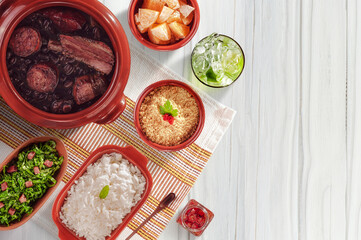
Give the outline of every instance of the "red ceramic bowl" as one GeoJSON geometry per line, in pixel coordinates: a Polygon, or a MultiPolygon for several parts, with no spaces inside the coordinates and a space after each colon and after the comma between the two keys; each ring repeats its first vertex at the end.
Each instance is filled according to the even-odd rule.
{"type": "Polygon", "coordinates": [[[86,238],[80,238],[71,230],[66,227],[62,222],[59,216],[59,213],[69,190],[76,180],[83,175],[89,165],[95,162],[100,159],[102,155],[115,152],[120,153],[124,157],[131,163],[138,167],[138,168],[146,179],[146,186],[142,197],[136,205],[132,209],[130,213],[124,218],[122,223],[115,229],[113,231],[110,236],[105,239],[109,240],[112,239],[116,239],[117,237],[127,225],[145,202],[149,195],[151,191],[153,184],[152,177],[150,173],[147,168],[148,159],[132,146],[122,147],[117,146],[113,145],[109,145],[98,148],[94,151],[82,165],[79,169],[66,185],[61,191],[57,197],[54,203],[52,210],[52,217],[59,230],[59,238],[63,240],[82,239],[86,238]]]}
{"type": "Polygon", "coordinates": [[[11,153],[8,156],[0,165],[0,169],[2,172],[3,167],[15,158],[16,158],[19,152],[23,149],[35,143],[44,142],[49,140],[53,140],[57,143],[56,148],[60,156],[63,156],[64,159],[60,169],[59,169],[54,177],[57,182],[53,187],[49,188],[43,197],[37,200],[33,206],[33,212],[27,216],[23,216],[19,222],[15,222],[7,226],[0,225],[0,231],[11,230],[16,228],[22,225],[32,218],[36,213],[44,204],[51,195],[59,185],[66,171],[68,158],[67,151],[63,142],[59,139],[55,137],[48,136],[33,138],[23,143],[19,146],[11,153]]]}
{"type": "Polygon", "coordinates": [[[134,15],[138,12],[138,9],[143,5],[143,0],[132,0],[128,9],[128,22],[131,30],[133,34],[137,39],[141,43],[145,46],[151,49],[159,51],[171,51],[175,50],[184,46],[193,38],[197,31],[199,26],[200,20],[200,10],[198,5],[197,0],[188,0],[187,3],[195,8],[194,17],[193,21],[190,24],[190,31],[186,38],[176,42],[174,44],[162,45],[158,45],[151,42],[148,37],[147,33],[141,34],[138,29],[135,23],[134,15]]]}
{"type": "Polygon", "coordinates": [[[142,92],[137,100],[134,112],[134,117],[135,127],[137,132],[142,140],[150,146],[158,150],[163,151],[177,151],[185,148],[194,142],[199,136],[203,129],[205,120],[205,111],[203,103],[199,95],[188,85],[182,82],[175,80],[163,80],[158,82],[157,82],[150,85],[142,92]],[[140,125],[139,116],[140,107],[146,96],[152,91],[161,86],[174,86],[181,87],[188,91],[195,99],[198,105],[199,109],[199,123],[193,135],[188,139],[182,143],[178,145],[172,146],[166,146],[155,143],[149,140],[143,132],[140,125]]]}
{"type": "Polygon", "coordinates": [[[125,98],[123,92],[127,82],[130,71],[130,52],[128,42],[125,34],[121,25],[115,16],[102,4],[96,0],[36,0],[32,1],[24,0],[1,0],[0,6],[0,94],[11,108],[18,114],[27,120],[40,126],[51,128],[71,128],[78,127],[93,122],[104,124],[114,121],[122,112],[125,108],[125,98]],[[101,98],[91,106],[80,112],[69,114],[54,114],[42,111],[34,107],[24,100],[15,89],[8,75],[6,63],[6,52],[9,40],[16,26],[27,16],[31,13],[43,8],[54,6],[63,6],[75,8],[93,17],[104,29],[107,33],[111,41],[114,50],[115,58],[114,74],[111,82],[107,90],[101,98]]]}

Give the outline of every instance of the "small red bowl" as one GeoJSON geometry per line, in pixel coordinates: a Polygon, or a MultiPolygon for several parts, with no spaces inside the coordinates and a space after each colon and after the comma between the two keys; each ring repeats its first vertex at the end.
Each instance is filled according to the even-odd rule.
{"type": "Polygon", "coordinates": [[[119,153],[126,159],[140,170],[146,180],[146,186],[143,194],[141,198],[138,202],[132,209],[130,213],[124,218],[122,223],[115,229],[112,232],[110,236],[106,238],[107,240],[116,239],[117,237],[127,225],[145,202],[150,194],[153,184],[152,176],[151,175],[147,168],[148,159],[132,146],[122,147],[117,146],[113,145],[106,145],[95,150],[86,160],[75,174],[68,182],[58,195],[53,205],[52,212],[52,217],[59,230],[59,234],[58,235],[60,239],[64,240],[81,239],[85,240],[85,238],[78,237],[75,233],[62,223],[59,214],[62,207],[70,189],[74,182],[86,172],[88,166],[93,163],[100,159],[102,155],[115,152],[119,153]]]}
{"type": "Polygon", "coordinates": [[[185,148],[194,142],[198,138],[202,131],[204,126],[205,118],[205,111],[203,103],[199,95],[188,85],[182,82],[175,80],[163,80],[152,84],[147,87],[140,95],[137,100],[134,112],[134,117],[135,127],[137,132],[142,140],[150,146],[158,150],[163,151],[177,151],[185,148]],[[143,132],[140,125],[139,116],[140,107],[146,96],[152,91],[161,86],[175,86],[180,87],[188,91],[195,99],[198,105],[199,109],[199,122],[197,127],[193,135],[188,139],[182,143],[178,145],[172,146],[166,146],[155,143],[149,140],[143,132]]]}
{"type": "Polygon", "coordinates": [[[55,173],[54,177],[57,182],[54,186],[48,189],[42,198],[38,199],[33,206],[33,211],[30,215],[26,216],[21,217],[23,218],[18,222],[11,223],[9,226],[0,225],[0,231],[11,230],[16,228],[22,225],[32,218],[40,208],[44,205],[47,200],[56,189],[60,183],[66,171],[68,158],[67,151],[63,142],[58,138],[50,136],[44,136],[42,137],[38,137],[30,139],[20,145],[14,150],[8,156],[0,165],[0,169],[2,172],[3,167],[13,160],[13,159],[17,157],[19,153],[25,148],[35,143],[45,142],[51,140],[56,141],[56,149],[60,155],[58,156],[63,156],[64,159],[60,169],[55,173]]]}
{"type": "Polygon", "coordinates": [[[151,42],[148,37],[147,33],[140,33],[136,25],[134,16],[138,11],[138,9],[142,7],[143,0],[132,0],[128,9],[128,22],[131,30],[136,39],[145,46],[151,49],[158,51],[172,51],[180,48],[184,46],[193,38],[197,31],[199,26],[200,20],[200,9],[197,0],[188,0],[187,3],[195,8],[193,21],[190,24],[190,31],[188,35],[183,39],[178,41],[173,44],[163,45],[158,45],[151,42]]]}

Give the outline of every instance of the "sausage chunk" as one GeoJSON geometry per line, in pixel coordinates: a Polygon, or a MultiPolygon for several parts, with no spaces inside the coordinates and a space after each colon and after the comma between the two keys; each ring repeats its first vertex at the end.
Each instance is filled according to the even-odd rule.
{"type": "Polygon", "coordinates": [[[46,160],[44,163],[44,165],[48,167],[48,168],[52,167],[53,163],[52,161],[46,160]]]}
{"type": "Polygon", "coordinates": [[[75,102],[79,105],[83,104],[89,101],[102,94],[106,91],[106,85],[105,81],[103,77],[99,75],[87,75],[76,78],[73,88],[73,96],[75,100],[75,102]]]}
{"type": "Polygon", "coordinates": [[[32,181],[27,181],[26,180],[25,185],[27,188],[34,186],[33,185],[32,181]]]}
{"type": "Polygon", "coordinates": [[[17,172],[17,166],[15,165],[10,166],[7,170],[7,173],[10,173],[17,172]]]}
{"type": "Polygon", "coordinates": [[[14,54],[15,54],[21,57],[26,57],[36,52],[40,49],[42,43],[40,33],[36,30],[32,28],[28,27],[22,27],[17,29],[16,29],[12,35],[9,44],[10,48],[13,50],[14,54]]]}
{"type": "Polygon", "coordinates": [[[50,93],[54,91],[57,86],[58,82],[57,74],[55,70],[49,66],[45,64],[36,64],[31,67],[27,73],[27,83],[29,87],[33,90],[44,93],[50,93]]]}

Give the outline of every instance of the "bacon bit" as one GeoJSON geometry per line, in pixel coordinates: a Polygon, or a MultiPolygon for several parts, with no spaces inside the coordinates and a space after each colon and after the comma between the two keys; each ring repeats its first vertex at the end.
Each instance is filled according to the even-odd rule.
{"type": "Polygon", "coordinates": [[[19,199],[20,203],[23,203],[27,201],[27,200],[24,194],[22,194],[19,199]]]}
{"type": "Polygon", "coordinates": [[[27,181],[26,183],[25,181],[25,186],[28,188],[33,186],[33,185],[32,181],[27,181]]]}
{"type": "Polygon", "coordinates": [[[34,174],[39,174],[40,172],[39,167],[35,166],[37,167],[34,167],[33,171],[34,169],[34,174]]]}
{"type": "Polygon", "coordinates": [[[46,160],[44,163],[44,165],[48,167],[48,168],[52,167],[53,163],[52,161],[46,160]]]}
{"type": "Polygon", "coordinates": [[[29,160],[33,159],[35,155],[35,152],[30,152],[27,157],[29,160]]]}
{"type": "Polygon", "coordinates": [[[8,186],[7,182],[5,182],[1,184],[1,190],[4,191],[8,188],[8,186]]]}
{"type": "Polygon", "coordinates": [[[8,212],[10,215],[14,215],[14,214],[16,210],[14,208],[10,208],[8,211],[8,212]]]}
{"type": "Polygon", "coordinates": [[[10,173],[17,172],[17,166],[15,165],[10,166],[7,170],[7,173],[10,173]]]}
{"type": "Polygon", "coordinates": [[[0,203],[0,210],[3,206],[4,207],[5,204],[1,202],[0,203]]]}

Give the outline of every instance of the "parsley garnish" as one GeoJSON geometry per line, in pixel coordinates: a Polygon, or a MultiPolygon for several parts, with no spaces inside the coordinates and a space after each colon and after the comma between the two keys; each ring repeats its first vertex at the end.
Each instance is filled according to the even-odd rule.
{"type": "Polygon", "coordinates": [[[100,200],[101,199],[105,199],[107,196],[109,192],[109,185],[107,185],[103,187],[99,195],[100,200]]]}
{"type": "Polygon", "coordinates": [[[168,99],[163,106],[160,106],[160,113],[163,115],[168,114],[173,116],[174,117],[178,115],[178,111],[177,109],[173,109],[173,107],[168,99]]]}

